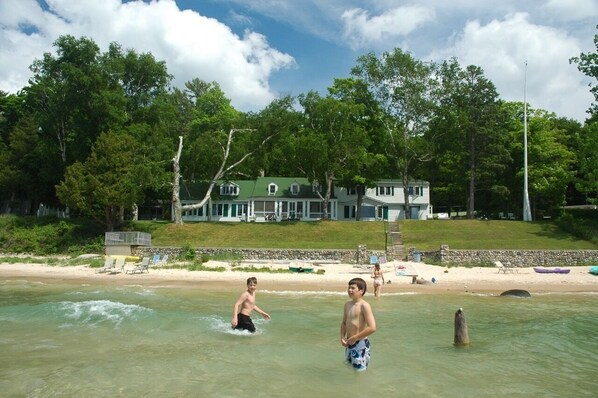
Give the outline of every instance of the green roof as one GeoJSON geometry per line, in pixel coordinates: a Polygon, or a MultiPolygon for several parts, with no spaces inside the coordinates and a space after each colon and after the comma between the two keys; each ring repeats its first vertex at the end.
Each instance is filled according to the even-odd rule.
{"type": "MultiPolygon", "coordinates": [[[[246,201],[252,198],[319,198],[317,194],[313,192],[312,184],[305,177],[259,177],[254,180],[219,180],[213,190],[211,196],[213,200],[227,200],[246,201]],[[220,195],[220,186],[225,184],[232,184],[239,187],[238,195],[220,195]],[[273,182],[278,188],[274,195],[268,195],[268,188],[273,182]],[[299,188],[299,192],[296,196],[291,193],[291,186],[298,183],[299,188]]],[[[208,181],[201,181],[199,182],[182,182],[181,186],[180,195],[180,200],[199,200],[204,197],[209,185],[208,181]]]]}

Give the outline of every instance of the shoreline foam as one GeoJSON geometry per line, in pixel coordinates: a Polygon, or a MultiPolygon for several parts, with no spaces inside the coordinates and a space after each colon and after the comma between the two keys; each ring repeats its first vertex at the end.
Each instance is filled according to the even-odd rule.
{"type": "MultiPolygon", "coordinates": [[[[346,264],[325,264],[313,266],[315,273],[279,273],[232,271],[228,263],[211,261],[203,265],[210,267],[225,267],[226,271],[189,271],[185,269],[159,268],[150,268],[150,273],[138,274],[111,274],[96,273],[96,269],[84,265],[74,266],[55,266],[28,263],[0,264],[0,278],[4,280],[24,280],[60,284],[135,285],[150,287],[175,287],[198,288],[215,290],[236,289],[244,285],[248,276],[257,276],[260,291],[344,291],[349,280],[359,276],[368,282],[369,291],[373,286],[369,271],[371,267],[346,264]],[[315,274],[318,269],[323,269],[325,274],[315,274]]],[[[536,274],[532,267],[517,269],[515,273],[499,274],[496,268],[477,267],[471,268],[459,267],[449,268],[419,263],[394,261],[382,265],[386,281],[392,282],[383,286],[382,293],[404,293],[449,294],[470,293],[499,294],[504,291],[512,289],[522,289],[534,293],[598,293],[598,277],[589,273],[589,266],[571,267],[570,274],[536,274]],[[412,284],[412,277],[395,275],[395,266],[403,264],[415,268],[423,283],[412,284]],[[436,283],[431,282],[434,277],[436,283]]],[[[284,264],[263,262],[257,267],[288,268],[284,264]]]]}

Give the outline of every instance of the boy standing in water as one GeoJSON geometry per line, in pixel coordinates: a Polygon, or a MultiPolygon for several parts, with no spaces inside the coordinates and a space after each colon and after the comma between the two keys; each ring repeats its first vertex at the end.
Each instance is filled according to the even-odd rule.
{"type": "Polygon", "coordinates": [[[247,330],[253,334],[256,330],[250,316],[253,310],[254,310],[260,314],[266,319],[270,319],[270,315],[261,310],[255,303],[256,302],[255,293],[257,285],[257,277],[251,277],[247,279],[247,290],[241,294],[234,306],[231,324],[233,329],[247,330]]]}
{"type": "Polygon", "coordinates": [[[345,354],[347,363],[353,366],[353,368],[359,371],[366,371],[370,358],[370,344],[368,336],[376,331],[376,322],[370,304],[363,299],[363,296],[366,292],[367,286],[365,281],[360,278],[354,278],[348,282],[348,294],[351,300],[346,303],[344,307],[344,314],[340,329],[340,337],[342,346],[346,347],[345,354]]]}

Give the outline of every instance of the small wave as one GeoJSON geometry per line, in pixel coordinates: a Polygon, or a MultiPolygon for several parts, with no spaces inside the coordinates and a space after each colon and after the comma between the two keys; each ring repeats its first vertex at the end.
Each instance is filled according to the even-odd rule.
{"type": "MultiPolygon", "coordinates": [[[[207,316],[199,318],[201,322],[206,323],[210,330],[216,332],[239,336],[250,336],[261,335],[263,330],[257,329],[255,333],[251,333],[246,330],[238,330],[232,329],[230,321],[219,316],[213,315],[211,316],[207,316]]],[[[254,319],[254,324],[261,325],[268,321],[262,319],[254,319]]]]}
{"type": "MultiPolygon", "coordinates": [[[[347,290],[337,291],[293,291],[295,290],[285,291],[261,290],[260,293],[265,293],[274,295],[287,296],[336,296],[347,297],[347,290]]],[[[398,296],[415,295],[419,293],[414,292],[389,292],[381,294],[384,296],[398,296]]],[[[368,294],[366,297],[373,297],[373,294],[368,294]]]]}
{"type": "Polygon", "coordinates": [[[298,291],[292,290],[286,291],[265,290],[261,290],[260,293],[264,293],[269,294],[285,296],[299,296],[297,295],[306,296],[346,296],[348,292],[344,291],[298,291]]]}
{"type": "Polygon", "coordinates": [[[139,316],[153,312],[153,310],[137,305],[127,304],[105,300],[92,300],[94,301],[73,302],[67,301],[58,303],[58,311],[68,320],[73,323],[64,325],[69,327],[73,324],[82,324],[91,327],[95,327],[104,323],[112,323],[115,327],[119,327],[124,320],[131,319],[137,319],[139,316]]]}

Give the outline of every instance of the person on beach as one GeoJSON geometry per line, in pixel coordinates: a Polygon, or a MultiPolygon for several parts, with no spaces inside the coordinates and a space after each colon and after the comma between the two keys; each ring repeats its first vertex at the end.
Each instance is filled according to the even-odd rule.
{"type": "Polygon", "coordinates": [[[352,278],[348,284],[348,296],[352,299],[344,304],[344,314],[340,329],[340,338],[341,344],[345,349],[345,354],[346,362],[352,366],[356,371],[365,371],[369,365],[370,357],[370,343],[368,337],[376,331],[376,322],[370,304],[363,299],[367,289],[367,284],[362,278],[352,278]]]}
{"type": "Polygon", "coordinates": [[[374,280],[374,295],[375,297],[379,297],[381,292],[381,288],[385,282],[383,272],[380,267],[380,263],[376,263],[372,272],[371,276],[374,280]]]}
{"type": "Polygon", "coordinates": [[[256,330],[251,318],[251,314],[254,310],[260,314],[266,319],[270,320],[270,315],[259,308],[256,304],[255,292],[257,287],[257,277],[251,277],[247,279],[247,290],[241,294],[239,298],[234,305],[233,311],[233,315],[231,323],[233,329],[240,330],[247,330],[253,334],[256,330]]]}

